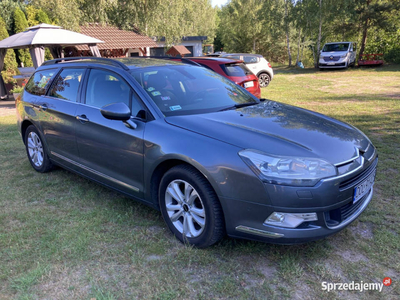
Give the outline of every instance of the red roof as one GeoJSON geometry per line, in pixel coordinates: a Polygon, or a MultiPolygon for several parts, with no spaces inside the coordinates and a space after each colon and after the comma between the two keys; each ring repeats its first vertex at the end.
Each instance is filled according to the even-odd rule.
{"type": "MultiPolygon", "coordinates": [[[[106,25],[94,24],[90,24],[88,25],[80,27],[81,33],[101,40],[106,43],[101,44],[97,44],[99,50],[112,49],[123,49],[134,48],[153,47],[157,47],[157,45],[151,38],[147,36],[141,35],[132,31],[127,31],[119,29],[119,28],[106,25]]],[[[79,45],[75,47],[79,50],[89,50],[88,45],[79,45]]]]}
{"type": "Polygon", "coordinates": [[[168,55],[174,56],[181,55],[182,57],[186,54],[191,54],[191,53],[185,46],[181,45],[175,45],[177,46],[173,46],[165,53],[168,55]]]}

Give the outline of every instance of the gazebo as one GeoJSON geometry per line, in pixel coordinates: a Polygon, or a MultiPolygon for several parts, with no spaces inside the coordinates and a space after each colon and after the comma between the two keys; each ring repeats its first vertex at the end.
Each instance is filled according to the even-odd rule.
{"type": "MultiPolygon", "coordinates": [[[[41,24],[27,28],[26,31],[18,33],[0,41],[0,70],[2,70],[4,65],[4,59],[7,49],[14,49],[29,48],[33,63],[35,68],[39,67],[44,61],[44,47],[48,47],[54,58],[59,58],[63,57],[62,47],[74,45],[78,45],[87,44],[92,52],[92,55],[100,57],[100,53],[97,46],[98,43],[104,43],[103,41],[83,34],[63,29],[60,27],[43,23],[41,24]]],[[[3,80],[0,73],[0,97],[7,95],[3,80]]]]}

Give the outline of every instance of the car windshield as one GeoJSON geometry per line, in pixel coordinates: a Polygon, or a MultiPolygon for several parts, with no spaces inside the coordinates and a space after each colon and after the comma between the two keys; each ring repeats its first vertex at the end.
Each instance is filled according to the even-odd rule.
{"type": "Polygon", "coordinates": [[[224,77],[210,70],[201,67],[186,65],[169,65],[132,69],[130,72],[139,84],[140,84],[166,117],[167,116],[193,114],[212,112],[229,108],[239,107],[258,103],[259,100],[242,88],[224,77]]]}
{"type": "Polygon", "coordinates": [[[347,51],[349,47],[349,43],[337,43],[335,44],[326,44],[323,49],[323,52],[328,52],[343,51],[347,51]]]}

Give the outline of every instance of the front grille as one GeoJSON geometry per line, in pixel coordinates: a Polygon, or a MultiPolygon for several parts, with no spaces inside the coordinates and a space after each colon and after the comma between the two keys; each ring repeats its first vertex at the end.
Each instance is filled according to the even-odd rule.
{"type": "Polygon", "coordinates": [[[367,194],[354,204],[351,202],[341,207],[340,206],[341,217],[341,221],[344,221],[354,214],[358,209],[360,207],[361,207],[364,202],[369,194],[368,192],[367,194]]]}
{"type": "Polygon", "coordinates": [[[375,169],[377,165],[378,161],[377,157],[372,164],[366,169],[362,172],[354,177],[351,178],[344,181],[340,183],[339,188],[340,191],[346,190],[347,189],[353,187],[358,184],[370,175],[375,169]]]}
{"type": "Polygon", "coordinates": [[[351,202],[348,203],[339,208],[326,212],[325,213],[325,220],[328,227],[334,227],[340,225],[340,224],[348,219],[353,216],[364,203],[370,195],[371,191],[368,193],[355,203],[351,202]]]}
{"type": "Polygon", "coordinates": [[[324,61],[326,62],[330,62],[337,61],[340,59],[340,56],[327,56],[329,57],[324,57],[324,61]]]}

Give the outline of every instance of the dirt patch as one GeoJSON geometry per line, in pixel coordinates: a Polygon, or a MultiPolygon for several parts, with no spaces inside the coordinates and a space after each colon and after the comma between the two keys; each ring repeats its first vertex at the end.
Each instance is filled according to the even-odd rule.
{"type": "Polygon", "coordinates": [[[16,114],[16,110],[14,106],[14,108],[6,107],[0,107],[0,117],[5,116],[14,115],[16,114]]]}
{"type": "Polygon", "coordinates": [[[370,240],[374,238],[373,229],[373,224],[369,222],[364,222],[358,221],[357,223],[352,225],[352,228],[351,233],[357,238],[359,238],[361,236],[362,238],[370,240]]]}

